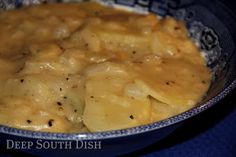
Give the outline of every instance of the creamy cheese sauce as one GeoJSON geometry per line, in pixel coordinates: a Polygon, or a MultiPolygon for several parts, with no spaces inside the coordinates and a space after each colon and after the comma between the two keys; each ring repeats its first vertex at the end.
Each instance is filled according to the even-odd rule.
{"type": "Polygon", "coordinates": [[[105,7],[95,3],[69,3],[65,4],[51,4],[34,6],[8,11],[0,12],[0,124],[30,130],[54,132],[89,132],[120,129],[147,124],[167,118],[190,109],[200,101],[209,88],[211,78],[211,74],[198,48],[188,36],[188,32],[184,24],[170,17],[159,18],[152,14],[144,15],[105,7]]]}

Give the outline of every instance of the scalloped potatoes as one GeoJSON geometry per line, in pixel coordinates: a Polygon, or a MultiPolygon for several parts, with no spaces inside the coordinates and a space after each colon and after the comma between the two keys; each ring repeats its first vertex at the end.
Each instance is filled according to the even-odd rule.
{"type": "Polygon", "coordinates": [[[187,29],[183,23],[170,17],[160,18],[152,14],[144,15],[110,8],[94,3],[68,3],[66,4],[51,4],[28,7],[0,13],[0,64],[0,124],[30,130],[54,132],[90,132],[122,129],[147,124],[167,118],[190,109],[200,101],[208,89],[212,77],[198,48],[188,36],[187,29]]]}

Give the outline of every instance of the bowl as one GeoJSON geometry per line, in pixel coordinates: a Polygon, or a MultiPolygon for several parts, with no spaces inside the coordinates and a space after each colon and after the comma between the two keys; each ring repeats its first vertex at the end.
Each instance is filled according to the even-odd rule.
{"type": "MultiPolygon", "coordinates": [[[[1,145],[10,150],[17,150],[22,151],[39,156],[96,156],[110,156],[124,154],[140,149],[158,141],[166,137],[182,124],[188,119],[210,108],[222,99],[236,87],[236,54],[235,50],[236,34],[236,23],[235,16],[232,12],[223,2],[210,0],[206,1],[182,0],[177,1],[171,0],[162,1],[148,0],[131,0],[127,1],[121,0],[100,0],[100,2],[112,7],[118,5],[122,5],[141,12],[151,12],[163,16],[170,15],[186,22],[191,38],[196,41],[206,56],[208,68],[210,67],[214,76],[210,87],[202,102],[195,107],[185,112],[161,121],[146,125],[120,130],[90,133],[53,133],[30,131],[18,129],[0,125],[0,133],[1,145]]],[[[46,1],[40,0],[21,0],[13,1],[0,1],[0,6],[1,10],[12,9],[26,5],[39,4],[46,1]]],[[[55,0],[50,0],[46,2],[58,2],[55,0]]]]}

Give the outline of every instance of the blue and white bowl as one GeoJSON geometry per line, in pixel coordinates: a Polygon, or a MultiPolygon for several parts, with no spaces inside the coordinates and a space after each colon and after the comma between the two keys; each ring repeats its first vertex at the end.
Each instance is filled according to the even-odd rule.
{"type": "MultiPolygon", "coordinates": [[[[204,111],[213,106],[220,100],[233,90],[236,86],[236,54],[235,50],[236,36],[236,21],[232,12],[224,4],[219,1],[179,0],[118,0],[100,0],[100,2],[112,7],[119,5],[125,6],[140,12],[152,12],[162,16],[171,15],[186,22],[192,39],[196,41],[206,56],[208,65],[212,70],[214,74],[214,79],[205,99],[195,107],[183,113],[165,120],[146,125],[135,127],[134,128],[111,131],[91,133],[52,133],[29,131],[18,129],[0,125],[0,144],[9,149],[17,149],[41,156],[107,156],[123,154],[145,147],[164,138],[172,132],[186,120],[204,111]]],[[[42,4],[46,0],[0,0],[0,10],[12,9],[26,5],[42,4]]],[[[67,2],[71,0],[49,0],[47,2],[67,2]]],[[[80,2],[84,0],[73,0],[80,2]]]]}

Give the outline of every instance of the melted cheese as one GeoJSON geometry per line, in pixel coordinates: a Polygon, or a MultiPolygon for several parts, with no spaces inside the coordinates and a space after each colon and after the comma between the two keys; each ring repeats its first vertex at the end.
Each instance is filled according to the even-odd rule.
{"type": "Polygon", "coordinates": [[[206,66],[205,61],[196,45],[190,40],[185,24],[170,17],[161,19],[152,14],[143,15],[105,7],[95,3],[69,3],[65,4],[51,4],[27,7],[9,11],[0,12],[0,124],[31,130],[54,132],[77,132],[115,130],[147,124],[167,118],[190,109],[200,101],[208,89],[211,78],[210,70],[206,66]]]}

